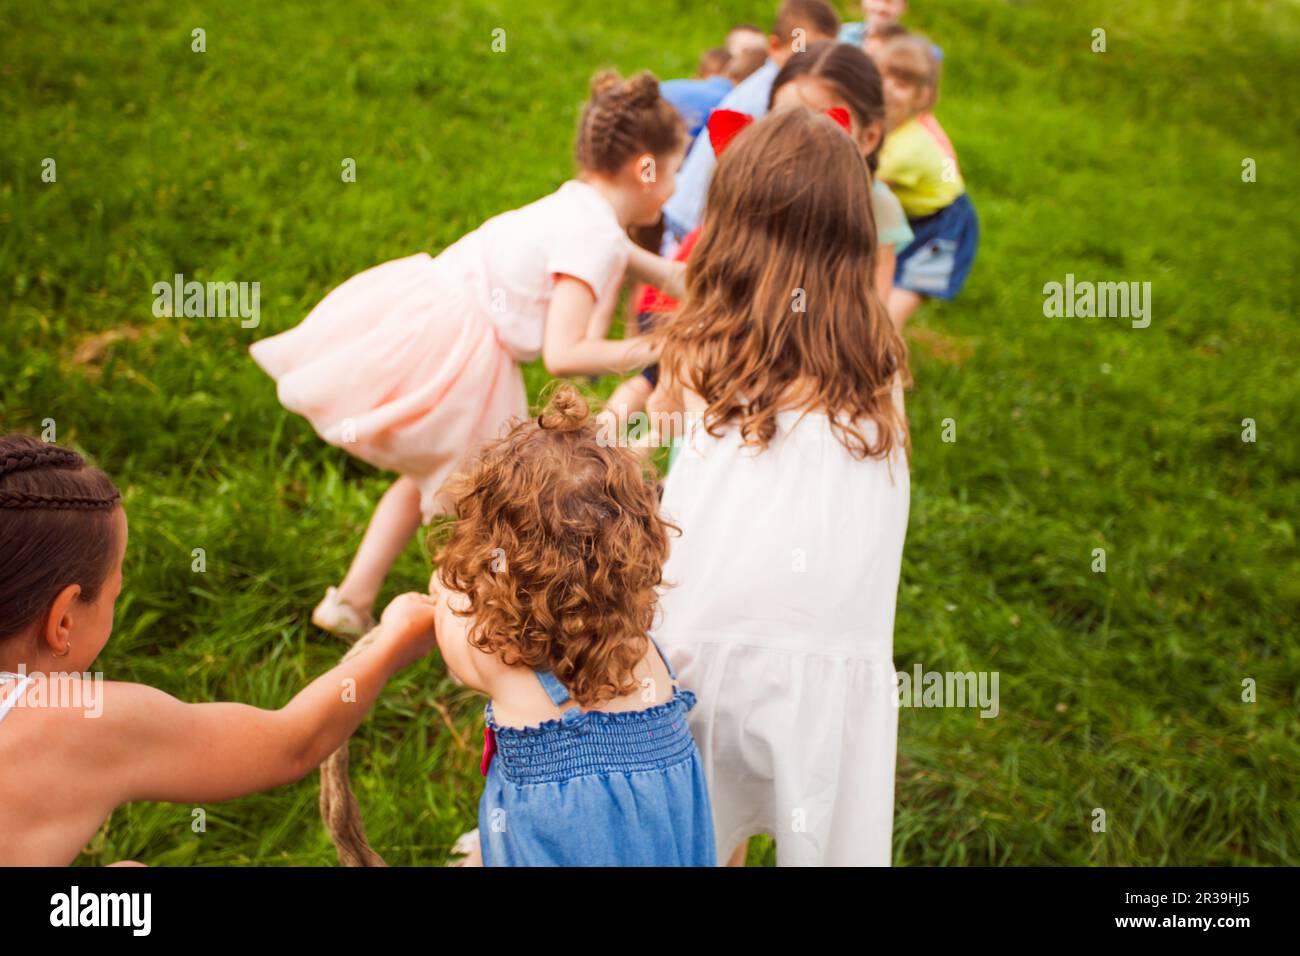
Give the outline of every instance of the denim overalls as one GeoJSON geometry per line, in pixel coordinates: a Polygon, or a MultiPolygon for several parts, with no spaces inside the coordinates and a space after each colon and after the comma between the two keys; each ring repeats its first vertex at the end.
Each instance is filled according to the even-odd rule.
{"type": "MultiPolygon", "coordinates": [[[[484,866],[714,866],[716,861],[713,826],[702,763],[685,715],[695,704],[694,694],[678,689],[674,670],[664,657],[674,683],[672,699],[639,712],[584,711],[575,704],[563,716],[526,729],[497,726],[489,703],[486,709],[485,789],[479,806],[479,828],[484,866]]],[[[568,691],[551,672],[536,675],[556,707],[571,700],[568,691]]]]}

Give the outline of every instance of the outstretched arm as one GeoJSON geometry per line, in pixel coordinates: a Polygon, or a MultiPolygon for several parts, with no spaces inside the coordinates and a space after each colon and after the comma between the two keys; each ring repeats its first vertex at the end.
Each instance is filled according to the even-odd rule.
{"type": "Polygon", "coordinates": [[[86,734],[85,761],[111,778],[118,802],[145,800],[186,803],[224,800],[294,782],[313,770],[355,731],[386,682],[397,670],[425,655],[434,644],[434,602],[426,596],[411,594],[400,596],[385,610],[381,624],[364,639],[365,646],[308,685],[280,710],[268,710],[237,703],[184,703],[158,689],[136,684],[105,684],[103,710],[94,734],[86,734]]]}
{"type": "Polygon", "coordinates": [[[593,339],[587,336],[597,321],[594,316],[597,300],[590,287],[583,281],[559,274],[548,312],[543,347],[543,359],[549,373],[557,377],[624,373],[644,367],[655,360],[658,351],[643,337],[619,340],[593,339]]]}
{"type": "Polygon", "coordinates": [[[668,259],[634,245],[630,244],[628,271],[639,280],[654,286],[673,298],[680,299],[685,298],[685,263],[668,259]]]}

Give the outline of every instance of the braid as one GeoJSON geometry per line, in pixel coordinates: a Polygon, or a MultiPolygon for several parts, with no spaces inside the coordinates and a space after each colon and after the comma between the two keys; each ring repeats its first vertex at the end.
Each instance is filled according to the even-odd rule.
{"type": "Polygon", "coordinates": [[[10,474],[45,467],[71,468],[75,469],[84,466],[83,458],[74,452],[54,445],[44,445],[40,447],[25,446],[20,450],[9,451],[0,456],[0,478],[10,474]]]}
{"type": "Polygon", "coordinates": [[[112,510],[122,498],[110,481],[80,480],[73,476],[90,472],[82,456],[71,450],[24,436],[8,436],[0,440],[0,508],[18,510],[64,510],[87,511],[112,510]],[[63,478],[41,479],[42,473],[49,475],[52,471],[63,478]]]}
{"type": "Polygon", "coordinates": [[[102,496],[70,495],[51,495],[17,491],[0,490],[0,508],[20,510],[82,510],[87,511],[112,510],[120,500],[120,493],[102,496]]]}
{"type": "Polygon", "coordinates": [[[23,435],[0,436],[0,643],[25,630],[48,614],[57,596],[70,584],[80,585],[80,601],[95,602],[124,543],[119,525],[124,519],[114,515],[122,498],[110,479],[75,452],[23,435]]]}

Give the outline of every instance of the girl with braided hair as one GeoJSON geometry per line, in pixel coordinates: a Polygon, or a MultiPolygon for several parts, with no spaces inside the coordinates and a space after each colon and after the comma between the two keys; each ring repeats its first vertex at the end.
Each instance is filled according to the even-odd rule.
{"type": "Polygon", "coordinates": [[[433,647],[434,601],[426,596],[406,594],[393,601],[362,650],[314,681],[278,711],[232,703],[184,703],[158,689],[134,683],[104,681],[87,673],[110,638],[115,602],[121,590],[128,526],[120,495],[109,478],[72,451],[23,436],[0,437],[0,766],[22,770],[0,775],[0,866],[68,865],[118,804],[140,800],[191,804],[224,800],[297,781],[315,768],[353,733],[390,675],[423,656],[433,647]],[[349,680],[356,693],[344,700],[338,688],[349,680]]]}
{"type": "Polygon", "coordinates": [[[605,340],[628,258],[627,227],[654,223],[675,186],[675,172],[683,157],[685,132],[677,112],[660,96],[657,79],[647,71],[625,80],[610,72],[597,75],[576,136],[577,176],[543,199],[494,217],[434,257],[421,253],[371,268],[336,287],[297,327],[253,345],[252,356],[277,382],[281,404],[308,419],[321,438],[376,466],[401,475],[381,499],[348,574],[317,606],[311,620],[323,630],[350,637],[364,632],[385,575],[420,526],[449,508],[441,487],[480,442],[498,437],[508,420],[528,417],[520,364],[541,357],[552,376],[626,373],[651,364],[658,349],[645,338],[605,340]]]}

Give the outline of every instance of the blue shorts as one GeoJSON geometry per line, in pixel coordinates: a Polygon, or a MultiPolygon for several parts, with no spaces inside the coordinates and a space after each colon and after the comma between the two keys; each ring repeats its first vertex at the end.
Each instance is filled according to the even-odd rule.
{"type": "Polygon", "coordinates": [[[959,294],[973,263],[979,242],[979,222],[968,194],[964,193],[952,203],[932,215],[908,220],[915,237],[908,246],[898,252],[893,285],[929,297],[950,300],[959,294]]]}

